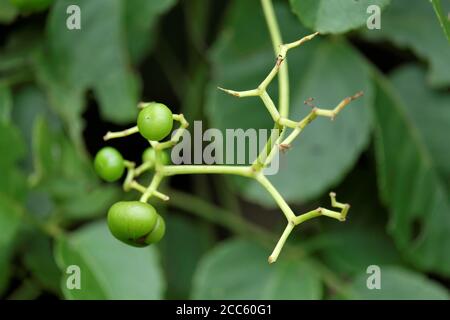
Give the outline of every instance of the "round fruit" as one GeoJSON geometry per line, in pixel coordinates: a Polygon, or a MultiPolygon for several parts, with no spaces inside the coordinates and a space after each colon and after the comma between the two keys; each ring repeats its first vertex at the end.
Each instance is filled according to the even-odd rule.
{"type": "Polygon", "coordinates": [[[165,223],[163,218],[159,215],[158,215],[157,219],[156,224],[152,231],[150,232],[145,241],[148,244],[156,243],[160,241],[163,237],[165,233],[165,223]]]}
{"type": "MultiPolygon", "coordinates": [[[[155,162],[155,155],[156,153],[154,149],[150,147],[149,147],[143,152],[142,157],[142,161],[151,163],[153,165],[155,162]]],[[[170,162],[170,157],[168,153],[164,150],[161,150],[159,154],[160,159],[160,163],[164,165],[168,165],[170,162]]]]}
{"type": "Polygon", "coordinates": [[[166,105],[159,103],[149,103],[145,108],[140,111],[138,117],[137,122],[139,131],[143,137],[148,140],[155,141],[159,141],[166,137],[172,131],[173,123],[173,116],[171,111],[166,105]]]}
{"type": "Polygon", "coordinates": [[[154,207],[146,203],[138,201],[121,201],[116,203],[109,209],[107,219],[109,228],[112,234],[119,240],[127,244],[137,247],[143,247],[160,241],[164,235],[165,231],[165,224],[163,219],[156,211],[154,207]]]}
{"type": "Polygon", "coordinates": [[[109,182],[117,181],[123,174],[125,167],[123,158],[119,151],[114,148],[110,147],[104,147],[96,154],[94,162],[94,166],[95,170],[100,177],[105,180],[109,182]]]}

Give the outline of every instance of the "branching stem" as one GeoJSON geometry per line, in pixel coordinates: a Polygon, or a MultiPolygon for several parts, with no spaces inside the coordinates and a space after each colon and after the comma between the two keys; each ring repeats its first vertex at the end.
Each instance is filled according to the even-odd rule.
{"type": "MultiPolygon", "coordinates": [[[[340,211],[335,211],[319,207],[314,210],[299,215],[295,214],[279,192],[265,176],[263,169],[269,165],[280,150],[285,151],[289,149],[293,141],[304,129],[311,122],[318,117],[327,117],[332,120],[352,101],[362,96],[362,91],[344,99],[335,107],[331,109],[322,109],[311,105],[312,98],[304,102],[312,107],[311,113],[299,121],[289,119],[289,86],[286,56],[289,50],[298,47],[311,40],[320,33],[316,32],[292,43],[283,44],[280,31],[271,0],[261,0],[262,5],[277,59],[274,66],[264,80],[254,89],[243,91],[218,88],[226,93],[239,98],[254,97],[259,97],[262,101],[273,120],[277,135],[272,134],[256,159],[250,166],[206,165],[164,165],[161,161],[161,152],[165,149],[170,148],[178,143],[189,124],[181,113],[173,115],[173,120],[180,123],[180,127],[170,140],[164,142],[148,141],[155,151],[155,163],[144,163],[136,168],[134,163],[128,161],[124,162],[128,172],[123,186],[125,191],[133,189],[143,193],[139,201],[146,202],[153,196],[165,201],[170,200],[168,196],[157,190],[162,180],[166,177],[185,174],[221,174],[236,175],[254,179],[260,183],[273,198],[287,219],[287,225],[283,233],[268,260],[271,264],[276,261],[286,241],[294,227],[308,220],[321,216],[326,216],[341,221],[345,221],[350,205],[337,202],[335,193],[330,193],[331,203],[333,207],[340,209],[340,211]],[[277,74],[279,85],[279,96],[278,109],[266,90],[277,74]],[[146,187],[139,184],[135,179],[154,167],[154,174],[150,184],[146,187]],[[293,130],[286,138],[283,137],[288,128],[293,130]]],[[[109,132],[105,135],[104,140],[128,136],[139,131],[136,126],[120,132],[109,132]]],[[[142,102],[140,106],[146,106],[142,102]]]]}
{"type": "Polygon", "coordinates": [[[112,139],[125,137],[139,132],[139,130],[137,126],[134,126],[134,127],[127,129],[123,131],[117,132],[107,132],[105,136],[102,138],[106,141],[112,139]]]}

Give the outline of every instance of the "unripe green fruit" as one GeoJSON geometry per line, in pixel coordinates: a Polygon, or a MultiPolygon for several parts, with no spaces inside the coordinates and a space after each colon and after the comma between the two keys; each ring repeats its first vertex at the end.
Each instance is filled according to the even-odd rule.
{"type": "Polygon", "coordinates": [[[154,207],[149,204],[138,201],[121,201],[116,203],[109,209],[107,218],[110,231],[117,239],[127,244],[137,247],[144,247],[150,244],[158,242],[161,240],[165,233],[165,224],[163,219],[156,211],[154,207]]]}
{"type": "Polygon", "coordinates": [[[148,140],[155,141],[159,141],[166,137],[172,131],[173,125],[173,116],[171,111],[166,105],[159,103],[150,103],[145,107],[139,113],[137,121],[138,129],[142,136],[148,140]]]}
{"type": "MultiPolygon", "coordinates": [[[[143,152],[142,157],[142,161],[151,163],[152,165],[155,164],[155,157],[156,153],[154,149],[150,147],[149,147],[143,152]]],[[[160,156],[160,163],[164,165],[168,165],[170,162],[170,157],[168,153],[164,150],[161,150],[159,154],[160,156]]]]}
{"type": "Polygon", "coordinates": [[[147,244],[157,243],[158,242],[164,237],[165,233],[165,228],[166,230],[164,219],[159,215],[158,214],[156,224],[151,233],[147,236],[146,241],[147,244]]]}
{"type": "Polygon", "coordinates": [[[119,151],[114,148],[110,147],[105,147],[100,150],[96,154],[94,162],[94,166],[95,170],[100,177],[105,180],[109,182],[117,181],[123,175],[125,167],[123,158],[119,151]]]}

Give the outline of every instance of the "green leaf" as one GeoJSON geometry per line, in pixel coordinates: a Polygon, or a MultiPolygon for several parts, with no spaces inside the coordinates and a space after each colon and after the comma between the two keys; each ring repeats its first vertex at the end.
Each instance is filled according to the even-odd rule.
{"type": "Polygon", "coordinates": [[[352,289],[354,295],[351,299],[374,300],[447,300],[450,298],[448,291],[444,287],[420,274],[397,266],[381,266],[381,289],[368,289],[367,284],[368,278],[371,274],[364,273],[357,277],[353,280],[352,289]]]}
{"type": "MultiPolygon", "coordinates": [[[[95,176],[90,171],[90,167],[86,160],[78,154],[73,145],[68,140],[61,128],[52,128],[48,119],[42,115],[38,115],[34,120],[32,136],[32,146],[34,170],[34,183],[36,184],[42,181],[56,180],[63,181],[70,178],[74,179],[73,186],[82,183],[95,181],[95,176]]],[[[60,182],[54,181],[55,184],[60,182]]]]}
{"type": "Polygon", "coordinates": [[[52,92],[52,103],[60,109],[66,121],[70,122],[74,114],[79,115],[84,106],[83,97],[84,92],[89,89],[93,90],[100,103],[101,113],[105,119],[117,122],[125,122],[133,120],[137,116],[138,86],[138,80],[134,73],[129,69],[129,62],[126,50],[126,42],[123,18],[124,14],[124,7],[121,0],[101,0],[95,1],[81,0],[76,3],[81,8],[81,30],[69,30],[66,26],[67,13],[66,8],[73,3],[69,0],[63,0],[55,3],[50,13],[48,21],[48,52],[37,60],[38,74],[41,80],[52,92]],[[108,19],[99,19],[100,16],[108,17],[108,19]]]}
{"type": "MultiPolygon", "coordinates": [[[[59,199],[55,196],[68,188],[72,190],[78,187],[75,191],[83,192],[85,190],[79,185],[85,186],[85,174],[82,170],[77,176],[70,181],[61,172],[61,168],[68,166],[75,159],[79,159],[79,154],[74,155],[72,160],[63,163],[61,153],[61,147],[58,141],[58,137],[64,136],[61,126],[61,122],[49,108],[47,99],[42,91],[34,86],[24,86],[14,97],[14,101],[13,118],[25,139],[27,146],[26,158],[24,162],[24,169],[28,176],[28,180],[33,188],[28,194],[27,199],[27,208],[28,212],[41,221],[45,221],[57,208],[56,203],[59,199]],[[50,187],[57,182],[61,184],[53,191],[50,187]]],[[[70,198],[76,196],[76,192],[73,192],[67,196],[70,198]]]]}
{"type": "Polygon", "coordinates": [[[117,186],[103,186],[95,174],[90,161],[77,151],[64,133],[60,122],[56,115],[49,110],[48,102],[42,91],[33,86],[27,86],[18,92],[14,100],[13,119],[18,125],[28,143],[28,150],[29,158],[27,162],[28,171],[32,173],[31,180],[37,188],[38,196],[37,203],[33,203],[33,199],[29,199],[30,211],[43,218],[48,217],[48,212],[43,213],[40,207],[43,202],[45,207],[50,204],[50,210],[58,210],[64,218],[71,221],[95,217],[104,214],[109,206],[117,199],[119,193],[117,186]]]}
{"type": "Polygon", "coordinates": [[[167,276],[168,288],[168,294],[170,299],[188,299],[191,288],[193,275],[199,261],[205,252],[211,247],[213,242],[212,235],[207,227],[191,222],[185,218],[171,215],[165,216],[166,226],[166,234],[164,238],[161,242],[164,269],[167,276]]]}
{"type": "Polygon", "coordinates": [[[441,0],[430,0],[432,4],[437,16],[441,26],[446,36],[448,41],[450,42],[450,21],[448,16],[449,10],[449,4],[447,1],[446,6],[447,7],[443,7],[441,0]]]}
{"type": "Polygon", "coordinates": [[[448,130],[450,127],[450,94],[443,92],[437,92],[430,89],[427,85],[424,70],[412,65],[397,70],[391,75],[391,79],[395,88],[407,107],[406,110],[409,118],[417,129],[429,151],[438,170],[443,177],[443,181],[450,191],[450,150],[448,147],[448,130]]]}
{"type": "Polygon", "coordinates": [[[186,119],[200,119],[203,115],[203,107],[206,89],[208,85],[209,77],[209,67],[205,64],[200,64],[190,73],[189,84],[186,89],[185,93],[183,97],[182,111],[186,119]]]}
{"type": "Polygon", "coordinates": [[[2,123],[6,124],[10,122],[11,117],[12,101],[12,97],[11,92],[9,87],[4,85],[0,85],[0,123],[2,123]]]}
{"type": "Polygon", "coordinates": [[[25,178],[18,166],[18,162],[23,156],[25,147],[24,146],[23,140],[18,129],[11,124],[5,124],[0,122],[0,150],[2,150],[2,155],[0,158],[0,172],[2,172],[2,176],[0,180],[0,192],[13,198],[14,199],[24,199],[26,184],[25,178]]]}
{"type": "Polygon", "coordinates": [[[14,107],[12,111],[12,115],[13,121],[20,130],[29,147],[28,153],[31,154],[31,149],[34,132],[33,132],[36,120],[38,116],[46,118],[47,125],[48,125],[52,128],[59,128],[61,125],[60,121],[57,119],[55,114],[51,112],[45,93],[34,85],[25,85],[16,92],[14,96],[13,103],[14,107]],[[31,109],[30,106],[34,106],[31,109]]]}
{"type": "Polygon", "coordinates": [[[449,199],[444,185],[437,174],[433,161],[426,144],[407,112],[408,107],[396,94],[388,82],[377,75],[378,85],[375,110],[376,120],[375,141],[380,194],[383,201],[388,207],[390,211],[389,231],[394,238],[399,248],[408,258],[414,264],[421,269],[449,275],[450,271],[450,218],[450,208],[449,199]]]}
{"type": "Polygon", "coordinates": [[[61,155],[61,151],[59,146],[57,146],[53,139],[51,130],[46,119],[42,116],[38,116],[35,120],[32,137],[33,141],[33,155],[34,171],[33,175],[34,183],[38,183],[41,179],[56,175],[61,163],[59,162],[61,155]]]}
{"type": "Polygon", "coordinates": [[[390,3],[390,0],[361,0],[357,1],[339,0],[289,0],[293,11],[298,17],[303,24],[309,28],[322,33],[341,33],[364,26],[371,14],[366,11],[370,5],[375,5],[383,9],[390,3]]]}
{"type": "MultiPolygon", "coordinates": [[[[324,108],[332,108],[345,98],[361,90],[365,90],[365,96],[349,105],[334,122],[320,118],[310,125],[294,143],[290,151],[281,155],[279,172],[269,178],[288,202],[299,202],[309,200],[316,197],[338,183],[352,167],[368,143],[371,127],[371,115],[370,111],[372,91],[369,71],[364,61],[349,45],[340,41],[324,42],[314,39],[303,47],[289,52],[289,62],[291,90],[290,118],[299,120],[309,112],[309,108],[302,103],[309,97],[314,97],[317,105],[324,108]]],[[[261,101],[256,98],[237,99],[217,90],[216,86],[242,90],[254,88],[261,82],[273,66],[273,53],[263,17],[257,14],[247,15],[251,3],[244,1],[237,1],[232,9],[221,38],[214,48],[215,74],[210,90],[207,111],[213,127],[224,130],[231,128],[271,128],[273,125],[269,115],[261,101]],[[244,30],[262,30],[257,33],[244,30]]],[[[274,202],[259,185],[247,180],[240,180],[242,195],[246,198],[268,206],[275,206],[274,202]]],[[[277,10],[282,29],[290,31],[286,41],[291,41],[305,34],[285,7],[279,6],[277,10]]]]}
{"type": "Polygon", "coordinates": [[[0,0],[0,23],[7,24],[13,22],[18,14],[18,10],[10,3],[10,0],[0,0]]]}
{"type": "Polygon", "coordinates": [[[55,0],[9,0],[12,4],[22,12],[28,13],[33,12],[38,12],[46,10],[53,2],[55,0]]]}
{"type": "Polygon", "coordinates": [[[56,294],[58,294],[60,290],[60,285],[61,273],[57,266],[53,256],[51,240],[41,234],[35,233],[28,238],[25,246],[26,250],[23,256],[23,260],[26,267],[39,282],[40,285],[46,289],[56,294]]]}
{"type": "Polygon", "coordinates": [[[145,248],[135,248],[126,245],[113,238],[104,222],[97,222],[88,225],[65,237],[59,238],[55,248],[56,260],[63,274],[61,287],[65,297],[69,299],[161,299],[165,287],[165,282],[159,264],[157,251],[155,247],[145,248]],[[67,289],[66,282],[71,274],[66,274],[66,268],[71,265],[79,266],[81,277],[81,289],[67,289]]]}
{"type": "Polygon", "coordinates": [[[70,220],[89,219],[100,216],[105,216],[109,207],[118,199],[121,193],[117,187],[105,185],[96,185],[96,188],[90,191],[82,193],[66,200],[62,205],[62,210],[65,218],[70,220]]]}
{"type": "Polygon", "coordinates": [[[27,213],[33,216],[38,222],[44,223],[51,218],[52,213],[54,213],[55,207],[55,202],[52,198],[50,193],[43,188],[34,188],[28,191],[26,201],[25,199],[27,213]]]}
{"type": "Polygon", "coordinates": [[[15,76],[20,76],[23,74],[29,78],[29,63],[32,56],[39,48],[42,44],[43,40],[43,31],[42,29],[30,24],[29,26],[17,28],[13,28],[8,32],[5,40],[0,50],[0,70],[8,72],[15,76]]]}
{"type": "Polygon", "coordinates": [[[25,150],[23,141],[19,131],[10,121],[11,96],[8,89],[2,88],[0,100],[0,109],[2,116],[0,123],[0,150],[2,150],[2,154],[0,158],[0,170],[1,174],[0,183],[0,296],[8,285],[11,270],[10,265],[10,260],[14,251],[16,235],[20,226],[20,218],[23,209],[21,203],[25,196],[26,184],[25,177],[19,168],[18,163],[21,159],[25,150]]]}
{"type": "Polygon", "coordinates": [[[38,80],[47,90],[54,110],[61,116],[71,130],[71,137],[79,141],[83,124],[80,117],[85,107],[85,92],[92,89],[99,101],[102,115],[107,120],[123,123],[134,120],[137,114],[136,106],[139,94],[139,80],[129,66],[128,48],[133,61],[140,61],[150,48],[155,36],[152,33],[158,17],[171,7],[175,2],[174,0],[154,1],[146,1],[102,0],[93,2],[85,0],[76,2],[81,10],[81,30],[68,30],[66,26],[67,13],[66,8],[73,3],[67,0],[56,2],[51,11],[48,21],[47,43],[44,49],[33,55],[34,67],[38,80]],[[109,19],[98,19],[97,16],[107,16],[109,19]]]}
{"type": "Polygon", "coordinates": [[[120,193],[117,187],[112,185],[105,186],[100,183],[92,168],[92,164],[78,154],[74,147],[61,132],[51,130],[45,118],[38,116],[36,119],[33,137],[33,144],[34,172],[32,181],[36,184],[38,184],[54,198],[58,201],[58,209],[64,218],[69,221],[93,218],[99,216],[104,215],[109,207],[116,201],[120,193]]]}
{"type": "Polygon", "coordinates": [[[0,125],[0,150],[5,150],[0,158],[0,166],[1,170],[5,173],[23,156],[24,150],[23,142],[21,138],[20,134],[16,127],[10,125],[6,125],[2,123],[0,125]]]}
{"type": "Polygon", "coordinates": [[[40,295],[42,290],[41,289],[38,284],[34,281],[29,279],[24,279],[18,288],[14,288],[16,289],[6,298],[9,300],[37,300],[40,295]]]}
{"type": "Polygon", "coordinates": [[[154,43],[156,35],[155,33],[156,25],[159,17],[166,12],[176,4],[177,0],[164,0],[154,1],[142,0],[128,1],[124,0],[125,11],[126,29],[128,46],[132,60],[136,62],[141,61],[146,54],[152,47],[154,43]]]}
{"type": "Polygon", "coordinates": [[[439,24],[435,17],[433,9],[427,1],[395,0],[382,15],[381,30],[367,31],[363,34],[369,39],[378,40],[390,40],[398,46],[402,48],[407,48],[412,50],[420,57],[426,60],[429,65],[428,81],[435,86],[443,87],[450,85],[450,65],[448,62],[450,54],[450,45],[440,29],[439,24]]]}
{"type": "Polygon", "coordinates": [[[11,270],[10,260],[15,247],[15,240],[20,227],[20,218],[22,214],[22,209],[19,204],[12,200],[11,198],[0,193],[0,294],[1,296],[8,284],[10,276],[11,270]]]}
{"type": "Polygon", "coordinates": [[[212,5],[211,1],[207,0],[193,0],[183,3],[185,12],[187,32],[193,44],[197,49],[201,50],[206,47],[206,37],[209,30],[208,24],[211,17],[210,13],[212,5]]]}
{"type": "Polygon", "coordinates": [[[65,194],[64,190],[68,188],[70,192],[67,196],[74,197],[75,190],[81,190],[82,187],[86,188],[98,182],[91,165],[83,156],[79,154],[73,145],[61,130],[61,128],[51,128],[50,119],[39,114],[34,120],[32,139],[32,147],[34,172],[32,178],[34,185],[41,183],[47,184],[49,188],[60,194],[65,194]],[[56,184],[62,189],[56,190],[52,184],[56,184]],[[65,188],[60,185],[63,183],[68,184],[65,188]],[[67,180],[73,180],[71,183],[67,180]]]}
{"type": "Polygon", "coordinates": [[[83,92],[84,88],[72,84],[62,76],[58,75],[58,63],[52,61],[48,52],[41,50],[33,55],[33,65],[38,83],[42,87],[44,88],[48,96],[50,105],[52,109],[64,122],[71,132],[74,139],[80,139],[82,127],[83,127],[81,116],[84,106],[83,92]]]}
{"type": "Polygon", "coordinates": [[[336,272],[347,274],[357,274],[365,270],[370,265],[384,265],[397,264],[401,263],[400,256],[391,240],[378,228],[358,225],[351,227],[347,225],[344,227],[340,226],[334,230],[324,231],[320,238],[325,245],[321,248],[321,253],[327,264],[336,272]]]}
{"type": "Polygon", "coordinates": [[[206,255],[200,263],[195,275],[193,293],[193,299],[316,299],[320,299],[324,293],[319,275],[307,259],[297,260],[283,259],[272,265],[267,264],[268,250],[252,243],[241,240],[226,241],[206,255]]]}

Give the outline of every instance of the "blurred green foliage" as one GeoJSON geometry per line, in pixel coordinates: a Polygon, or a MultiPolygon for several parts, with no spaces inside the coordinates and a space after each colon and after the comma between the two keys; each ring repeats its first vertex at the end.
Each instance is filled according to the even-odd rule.
{"type": "MultiPolygon", "coordinates": [[[[449,299],[450,269],[450,152],[448,141],[450,123],[449,2],[436,0],[321,1],[317,0],[274,1],[284,41],[293,41],[317,29],[324,35],[289,54],[291,118],[298,119],[308,111],[302,101],[313,96],[318,107],[331,107],[347,96],[364,89],[365,96],[347,108],[334,123],[322,119],[312,124],[282,159],[279,175],[269,177],[286,199],[300,211],[324,202],[329,189],[337,189],[342,200],[353,204],[346,224],[323,220],[314,221],[296,231],[276,265],[268,265],[266,259],[284,222],[282,214],[272,215],[275,204],[255,183],[244,179],[198,176],[186,181],[174,180],[165,190],[172,198],[168,204],[154,203],[167,220],[167,234],[160,245],[144,249],[131,248],[115,240],[106,229],[105,214],[113,202],[130,197],[120,190],[120,186],[103,184],[93,172],[91,149],[102,138],[85,135],[88,127],[128,126],[136,120],[138,102],[143,96],[175,102],[172,108],[184,113],[190,122],[198,119],[215,128],[269,128],[271,121],[260,102],[256,99],[234,99],[215,90],[218,85],[240,90],[253,88],[271,69],[274,59],[269,35],[259,1],[161,0],[44,0],[0,0],[0,160],[0,297],[15,299],[54,297],[70,299],[161,299],[166,298],[235,299],[449,299]],[[382,8],[381,30],[366,30],[367,5],[376,4],[382,8]],[[382,290],[367,290],[367,266],[380,265],[382,272],[382,290]],[[81,30],[66,29],[67,8],[71,3],[81,7],[81,30]],[[81,267],[81,290],[68,290],[66,269],[71,265],[81,267]],[[93,124],[90,109],[98,105],[99,121],[93,124]]],[[[269,88],[276,97],[277,87],[269,88]]]]}

